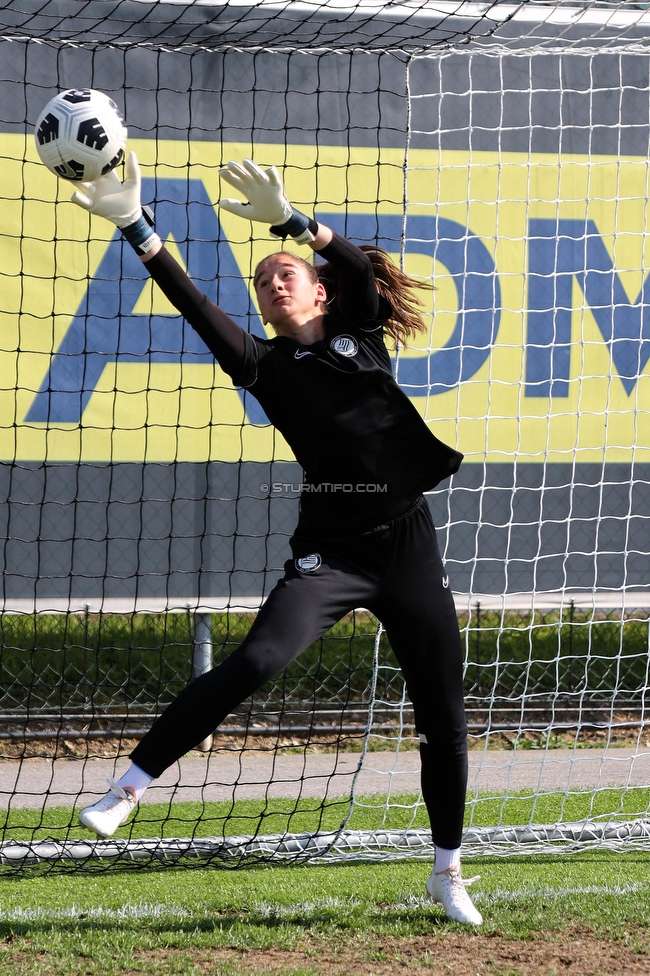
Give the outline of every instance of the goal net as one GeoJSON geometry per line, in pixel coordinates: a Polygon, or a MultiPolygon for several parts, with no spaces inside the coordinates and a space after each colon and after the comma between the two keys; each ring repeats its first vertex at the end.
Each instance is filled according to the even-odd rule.
{"type": "Polygon", "coordinates": [[[36,157],[32,126],[47,100],[61,89],[91,87],[108,93],[123,110],[161,237],[192,278],[244,328],[265,336],[249,285],[252,268],[273,246],[265,234],[218,210],[220,165],[244,157],[281,168],[292,201],[355,241],[383,246],[408,273],[432,283],[427,333],[393,355],[396,379],[438,436],[466,455],[458,475],[428,496],[456,599],[465,652],[470,771],[464,851],[469,854],[584,850],[587,846],[647,847],[650,834],[649,654],[650,558],[650,320],[647,315],[650,106],[650,13],[626,3],[452,3],[434,0],[130,2],[3,0],[0,4],[1,336],[0,342],[2,577],[0,628],[0,863],[11,872],[40,860],[56,868],[275,860],[432,857],[431,839],[419,790],[419,752],[402,677],[380,625],[362,607],[343,620],[149,789],[134,818],[111,841],[94,841],[77,825],[77,809],[99,797],[152,721],[192,677],[220,662],[239,644],[281,572],[296,517],[302,471],[255,401],[232,384],[199,339],[152,286],[138,260],[109,225],[68,204],[72,186],[51,176],[36,157]]]}

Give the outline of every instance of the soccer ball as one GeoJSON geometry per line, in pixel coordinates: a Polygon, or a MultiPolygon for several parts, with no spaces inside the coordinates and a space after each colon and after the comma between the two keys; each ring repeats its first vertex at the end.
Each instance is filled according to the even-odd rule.
{"type": "Polygon", "coordinates": [[[127,129],[122,116],[115,102],[102,92],[90,89],[71,89],[58,94],[47,103],[39,115],[35,128],[36,147],[41,160],[53,174],[71,181],[91,182],[111,171],[123,159],[127,137],[127,129]]]}

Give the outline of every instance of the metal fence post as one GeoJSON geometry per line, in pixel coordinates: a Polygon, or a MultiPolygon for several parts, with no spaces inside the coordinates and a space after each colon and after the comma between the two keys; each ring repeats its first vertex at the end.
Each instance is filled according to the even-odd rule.
{"type": "MultiPolygon", "coordinates": [[[[198,613],[194,614],[194,627],[192,669],[192,679],[196,678],[212,669],[212,648],[211,613],[198,613]]],[[[212,748],[213,738],[212,733],[196,746],[200,751],[208,752],[212,748]]]]}

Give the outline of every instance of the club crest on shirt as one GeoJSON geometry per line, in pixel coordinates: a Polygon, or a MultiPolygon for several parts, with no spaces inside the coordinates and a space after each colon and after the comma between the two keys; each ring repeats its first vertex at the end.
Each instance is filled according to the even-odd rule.
{"type": "Polygon", "coordinates": [[[312,553],[305,556],[296,558],[294,563],[299,572],[307,573],[312,572],[321,566],[321,556],[317,553],[312,553]]]}
{"type": "Polygon", "coordinates": [[[348,335],[339,335],[332,340],[329,347],[335,352],[346,357],[352,357],[356,355],[358,351],[358,343],[354,338],[348,335]]]}

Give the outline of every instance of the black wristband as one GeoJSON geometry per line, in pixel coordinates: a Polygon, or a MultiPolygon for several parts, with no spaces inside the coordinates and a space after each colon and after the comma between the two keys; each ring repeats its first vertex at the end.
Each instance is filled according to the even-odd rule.
{"type": "Polygon", "coordinates": [[[297,243],[308,243],[314,240],[318,231],[318,222],[292,207],[292,215],[286,222],[281,225],[275,225],[270,227],[270,232],[275,236],[284,239],[290,235],[297,243]]]}
{"type": "Polygon", "coordinates": [[[122,228],[122,233],[125,239],[134,249],[139,256],[146,255],[148,252],[160,239],[153,229],[152,224],[149,219],[150,210],[148,215],[143,214],[137,221],[126,227],[122,228]]]}

